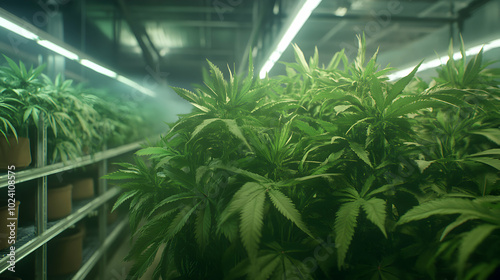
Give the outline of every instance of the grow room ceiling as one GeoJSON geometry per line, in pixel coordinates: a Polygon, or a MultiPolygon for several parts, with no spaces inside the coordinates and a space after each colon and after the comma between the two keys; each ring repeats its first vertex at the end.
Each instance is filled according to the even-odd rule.
{"type": "MultiPolygon", "coordinates": [[[[241,73],[248,60],[248,52],[252,50],[256,67],[261,67],[274,41],[300,0],[140,0],[20,0],[1,3],[2,8],[34,23],[36,12],[45,12],[49,21],[48,26],[60,26],[64,31],[61,35],[64,41],[85,52],[120,72],[134,76],[138,81],[167,80],[169,84],[180,86],[201,82],[202,68],[207,66],[206,58],[222,68],[229,67],[241,73]],[[62,14],[62,20],[57,21],[55,14],[62,14]]],[[[344,48],[351,57],[356,51],[356,34],[365,32],[368,46],[368,52],[373,53],[379,46],[382,59],[413,45],[431,35],[441,33],[440,39],[446,47],[451,35],[457,36],[472,15],[494,1],[493,9],[499,9],[482,18],[482,24],[489,27],[500,15],[499,0],[323,0],[315,10],[292,42],[297,43],[307,56],[311,56],[316,45],[319,50],[321,62],[326,64],[334,53],[344,48]]],[[[398,56],[394,56],[393,66],[402,66],[413,54],[409,53],[398,61],[398,56]]],[[[294,59],[290,46],[282,55],[281,60],[290,61],[294,59]]],[[[269,74],[276,74],[283,70],[283,66],[277,64],[269,74]]],[[[422,43],[419,48],[433,48],[422,43]]]]}

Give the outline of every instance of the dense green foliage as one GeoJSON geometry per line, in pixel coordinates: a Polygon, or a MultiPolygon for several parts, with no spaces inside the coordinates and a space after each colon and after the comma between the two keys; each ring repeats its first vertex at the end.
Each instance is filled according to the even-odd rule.
{"type": "Polygon", "coordinates": [[[135,164],[123,163],[119,171],[106,176],[117,181],[126,190],[114,205],[130,204],[129,220],[133,235],[133,244],[127,259],[135,261],[129,275],[136,280],[150,268],[155,279],[348,279],[485,279],[500,265],[500,117],[500,70],[485,68],[481,52],[468,63],[463,59],[449,62],[438,71],[439,76],[429,85],[414,77],[418,66],[407,76],[395,82],[389,81],[386,76],[391,69],[379,69],[375,56],[366,59],[364,38],[360,38],[360,47],[356,60],[349,62],[343,52],[336,53],[327,67],[319,65],[317,50],[308,63],[300,50],[295,46],[296,63],[286,63],[287,75],[259,80],[253,77],[252,61],[246,78],[231,75],[226,80],[218,68],[209,62],[210,74],[195,92],[177,88],[176,92],[195,106],[192,113],[181,116],[160,142],[138,151],[135,164]],[[159,259],[158,265],[150,267],[155,258],[159,259]]]}
{"type": "Polygon", "coordinates": [[[0,130],[3,137],[7,137],[7,134],[17,136],[18,131],[25,137],[30,124],[37,126],[39,122],[39,117],[41,113],[47,113],[49,118],[53,120],[60,120],[56,115],[52,114],[47,111],[48,107],[53,105],[52,99],[48,96],[40,92],[42,85],[38,78],[44,69],[43,66],[33,69],[32,66],[29,70],[21,61],[18,66],[14,61],[9,58],[5,57],[9,65],[0,67],[0,104],[3,104],[0,114],[0,119],[3,125],[0,130]]]}
{"type": "Polygon", "coordinates": [[[43,116],[43,123],[48,129],[48,145],[49,155],[52,162],[64,161],[101,150],[105,147],[112,147],[142,139],[153,134],[156,127],[149,125],[152,118],[151,114],[156,112],[151,105],[145,102],[139,104],[135,102],[117,98],[105,91],[85,87],[81,84],[75,86],[72,80],[64,80],[60,74],[54,81],[43,74],[44,66],[29,69],[21,62],[17,64],[6,56],[7,65],[0,67],[0,137],[12,136],[17,139],[18,135],[26,137],[31,129],[39,126],[39,119],[43,116]]]}

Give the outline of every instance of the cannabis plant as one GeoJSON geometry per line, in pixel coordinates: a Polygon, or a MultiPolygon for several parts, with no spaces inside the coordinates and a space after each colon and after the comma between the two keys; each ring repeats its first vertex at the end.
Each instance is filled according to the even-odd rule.
{"type": "Polygon", "coordinates": [[[397,223],[401,225],[409,222],[416,221],[428,218],[434,215],[451,215],[455,214],[459,215],[456,220],[448,224],[444,229],[439,237],[440,241],[446,239],[450,239],[442,244],[436,254],[455,262],[455,267],[458,276],[462,279],[488,279],[489,275],[500,265],[499,251],[500,237],[498,231],[500,228],[500,210],[499,206],[500,196],[484,196],[475,198],[471,197],[448,197],[427,202],[416,207],[407,212],[397,223]],[[463,228],[462,232],[450,238],[446,237],[457,228],[463,228]],[[475,256],[475,265],[466,262],[473,256],[475,256]],[[478,247],[488,241],[489,246],[478,247]],[[497,256],[492,258],[485,258],[485,256],[497,256]],[[453,252],[458,251],[458,255],[453,252]]]}
{"type": "Polygon", "coordinates": [[[8,118],[12,114],[17,110],[11,103],[15,103],[15,100],[5,97],[2,95],[0,95],[0,133],[8,142],[8,135],[13,135],[17,140],[17,132],[13,125],[8,118]]]}
{"type": "Polygon", "coordinates": [[[38,78],[45,66],[27,69],[25,65],[21,62],[17,65],[12,59],[3,56],[9,65],[0,67],[0,85],[3,107],[8,110],[2,116],[4,131],[14,135],[20,134],[26,138],[29,126],[38,126],[39,122],[39,118],[41,114],[48,114],[47,107],[54,103],[52,98],[40,92],[41,82],[38,78]],[[12,106],[17,109],[12,110],[12,106]]]}
{"type": "Polygon", "coordinates": [[[11,59],[4,56],[9,66],[0,67],[0,86],[3,103],[6,110],[2,112],[3,127],[8,129],[9,134],[13,134],[16,138],[19,133],[22,137],[27,137],[29,128],[34,127],[38,127],[40,122],[45,126],[56,136],[60,133],[69,135],[72,122],[71,117],[61,109],[62,105],[57,98],[47,87],[48,78],[39,79],[44,69],[44,65],[34,68],[27,69],[23,62],[16,63],[11,59]]]}
{"type": "MultiPolygon", "coordinates": [[[[472,102],[470,96],[482,93],[493,101],[496,85],[475,89],[450,83],[435,82],[429,86],[414,77],[419,65],[410,74],[393,83],[385,76],[392,69],[382,68],[376,63],[377,52],[367,60],[364,36],[359,36],[359,53],[351,63],[343,51],[334,55],[328,66],[320,65],[318,51],[307,61],[299,48],[294,46],[296,63],[285,63],[287,75],[258,80],[253,77],[252,60],[246,77],[234,76],[229,68],[227,77],[211,62],[203,83],[193,91],[174,88],[179,95],[193,104],[193,112],[181,116],[161,140],[138,151],[135,163],[123,163],[120,170],[105,177],[118,181],[124,192],[114,205],[130,204],[129,218],[133,243],[127,259],[135,262],[129,277],[138,278],[151,268],[154,279],[371,279],[426,279],[463,278],[489,275],[498,264],[497,249],[491,248],[482,258],[471,258],[482,241],[498,242],[498,225],[495,219],[499,192],[498,177],[498,102],[472,102]],[[439,215],[461,214],[455,222],[439,215]],[[436,236],[445,227],[444,244],[436,236]],[[456,268],[461,265],[472,268],[470,273],[456,268]],[[457,248],[460,252],[458,261],[451,256],[457,248]],[[481,234],[481,238],[469,244],[475,233],[481,234]],[[462,232],[458,232],[459,226],[471,224],[462,232]],[[159,259],[158,266],[150,267],[155,258],[159,259]]],[[[481,59],[479,54],[465,69],[474,69],[481,59]]],[[[464,72],[496,73],[481,68],[464,72]]]]}
{"type": "Polygon", "coordinates": [[[41,122],[48,131],[48,149],[52,162],[64,161],[77,158],[83,155],[102,150],[105,146],[116,146],[138,140],[153,134],[151,127],[145,124],[153,117],[157,110],[150,110],[154,107],[148,105],[144,106],[110,97],[109,93],[87,87],[81,84],[75,85],[72,80],[67,80],[60,74],[53,80],[42,74],[44,66],[27,68],[23,62],[16,63],[8,57],[4,57],[8,65],[0,67],[0,137],[20,136],[27,137],[29,129],[38,127],[41,122]],[[144,112],[151,111],[149,116],[144,112]]]}

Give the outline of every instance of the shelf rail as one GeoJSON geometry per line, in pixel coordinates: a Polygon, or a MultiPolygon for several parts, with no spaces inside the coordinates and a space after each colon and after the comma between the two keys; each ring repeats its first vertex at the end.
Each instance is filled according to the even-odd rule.
{"type": "MultiPolygon", "coordinates": [[[[83,156],[83,157],[65,162],[61,162],[37,168],[34,168],[16,172],[16,183],[26,182],[31,180],[65,171],[88,165],[117,156],[139,149],[141,145],[145,143],[145,141],[139,141],[132,143],[104,151],[98,152],[92,155],[83,156]]],[[[0,175],[0,188],[7,187],[8,185],[8,174],[0,175]]]]}
{"type": "Polygon", "coordinates": [[[90,272],[95,266],[101,258],[105,255],[106,251],[110,248],[111,244],[118,238],[121,232],[125,229],[128,224],[128,219],[123,219],[117,226],[108,236],[103,243],[82,266],[76,274],[72,278],[72,280],[83,280],[90,272]]]}
{"type": "MultiPolygon", "coordinates": [[[[46,230],[41,234],[28,242],[21,247],[16,249],[16,263],[37,249],[45,244],[60,233],[82,219],[102,205],[120,193],[121,189],[119,187],[115,187],[98,197],[68,216],[59,220],[56,224],[46,230]]],[[[8,255],[1,259],[0,260],[0,273],[1,273],[8,269],[9,265],[8,261],[9,257],[8,255]]]]}

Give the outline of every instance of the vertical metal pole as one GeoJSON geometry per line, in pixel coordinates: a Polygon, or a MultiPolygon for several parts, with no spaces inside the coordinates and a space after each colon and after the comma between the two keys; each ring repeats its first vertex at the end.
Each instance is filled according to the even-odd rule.
{"type": "MultiPolygon", "coordinates": [[[[59,74],[64,78],[65,63],[65,59],[62,55],[49,54],[47,57],[47,74],[51,79],[55,79],[59,74]]],[[[57,38],[64,40],[64,29],[62,13],[58,12],[53,14],[48,22],[47,27],[47,32],[57,38]]]]}
{"type": "MultiPolygon", "coordinates": [[[[206,46],[207,40],[206,27],[202,25],[199,29],[200,31],[200,37],[199,35],[200,41],[200,47],[203,48],[207,48],[207,44],[206,46]]],[[[210,7],[211,3],[210,2],[212,1],[208,0],[205,0],[205,5],[206,7],[210,7]]],[[[206,14],[212,12],[207,9],[207,12],[205,13],[205,17],[206,21],[208,21],[208,17],[206,14]]]]}
{"type": "MultiPolygon", "coordinates": [[[[99,237],[100,247],[102,247],[106,239],[107,235],[107,218],[108,208],[105,202],[99,209],[98,214],[99,214],[98,218],[99,228],[99,237]]],[[[98,169],[98,194],[103,195],[107,190],[107,183],[106,179],[101,178],[107,174],[108,160],[103,160],[99,162],[98,169]]],[[[99,279],[104,280],[105,275],[106,271],[107,261],[107,252],[104,252],[99,263],[99,279]]],[[[103,150],[107,149],[103,146],[103,150]]]]}
{"type": "MultiPolygon", "coordinates": [[[[212,48],[212,29],[210,26],[210,25],[207,27],[203,27],[206,28],[204,33],[205,39],[205,43],[207,48],[210,49],[212,48]]],[[[210,12],[206,13],[206,19],[210,24],[210,22],[212,19],[212,14],[213,13],[210,12]]]]}
{"type": "MultiPolygon", "coordinates": [[[[81,13],[80,24],[80,50],[83,52],[87,51],[86,50],[86,5],[85,0],[80,0],[80,9],[81,13]]],[[[85,78],[85,67],[81,66],[83,67],[80,67],[80,72],[82,79],[85,78]]]]}
{"type": "MultiPolygon", "coordinates": [[[[35,223],[38,235],[43,234],[47,229],[47,176],[44,176],[38,179],[38,183],[36,205],[37,212],[36,213],[35,223]]],[[[39,120],[37,132],[37,167],[39,168],[47,165],[47,127],[46,129],[43,113],[39,120]]],[[[47,280],[47,244],[45,243],[36,251],[35,270],[37,280],[47,280]]],[[[48,76],[53,79],[61,73],[64,78],[65,61],[64,57],[57,55],[47,55],[46,58],[48,76]]],[[[58,12],[51,16],[47,26],[47,32],[58,38],[63,39],[63,21],[62,14],[58,12]]],[[[47,3],[55,4],[54,0],[47,0],[47,3]]]]}
{"type": "MultiPolygon", "coordinates": [[[[37,179],[38,183],[36,195],[36,210],[35,224],[38,236],[42,234],[47,230],[47,176],[37,179]]],[[[47,144],[46,129],[44,121],[44,115],[41,114],[38,125],[36,140],[37,140],[37,148],[36,155],[37,159],[36,164],[37,168],[44,167],[47,163],[47,144]]],[[[36,252],[35,271],[35,278],[38,280],[46,280],[47,278],[46,268],[47,256],[47,245],[43,244],[36,252]]]]}
{"type": "Polygon", "coordinates": [[[82,52],[85,52],[86,50],[86,4],[85,0],[81,0],[80,3],[81,16],[80,23],[81,32],[80,36],[81,36],[80,48],[82,52]]]}
{"type": "MultiPolygon", "coordinates": [[[[460,31],[458,25],[458,21],[452,21],[449,26],[450,40],[451,40],[455,43],[460,36],[460,31]]],[[[450,1],[450,15],[451,17],[455,17],[456,16],[455,7],[454,1],[450,1]]]]}

